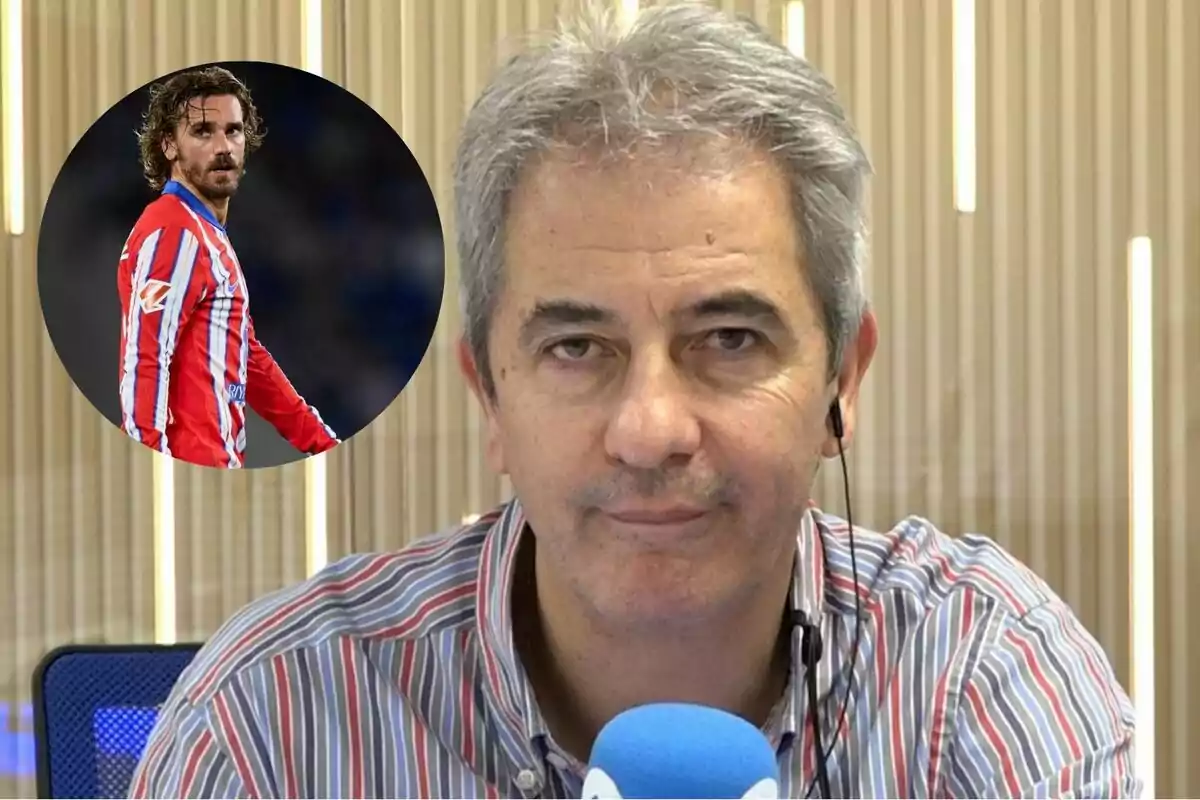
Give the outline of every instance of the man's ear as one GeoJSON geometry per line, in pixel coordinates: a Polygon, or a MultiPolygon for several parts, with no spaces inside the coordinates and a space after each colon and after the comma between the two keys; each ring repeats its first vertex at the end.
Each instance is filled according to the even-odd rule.
{"type": "Polygon", "coordinates": [[[457,342],[456,355],[460,371],[469,388],[486,412],[491,404],[484,389],[482,379],[477,365],[465,336],[461,336],[457,342]]]}
{"type": "Polygon", "coordinates": [[[858,336],[847,349],[842,361],[837,383],[836,396],[831,399],[831,404],[837,404],[840,413],[841,431],[840,441],[834,430],[833,405],[827,407],[829,411],[826,418],[827,437],[822,445],[821,452],[827,458],[836,458],[841,450],[848,450],[853,439],[857,420],[857,402],[862,382],[874,356],[878,341],[878,325],[874,313],[868,310],[861,320],[858,336]]]}
{"type": "Polygon", "coordinates": [[[487,435],[486,448],[486,455],[489,467],[498,474],[506,474],[503,441],[498,416],[498,405],[486,390],[480,370],[469,345],[464,337],[460,337],[456,349],[456,354],[460,370],[467,384],[479,403],[484,414],[487,435]]]}
{"type": "Polygon", "coordinates": [[[163,137],[161,144],[161,148],[164,155],[168,161],[174,161],[178,155],[177,146],[174,140],[173,136],[168,135],[163,137]]]}

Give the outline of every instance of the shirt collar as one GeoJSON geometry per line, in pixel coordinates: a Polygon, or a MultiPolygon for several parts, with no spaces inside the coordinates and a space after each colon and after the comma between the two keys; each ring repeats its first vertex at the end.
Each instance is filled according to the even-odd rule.
{"type": "MultiPolygon", "coordinates": [[[[792,589],[793,607],[799,610],[820,629],[823,654],[816,668],[817,692],[822,728],[826,737],[832,735],[829,725],[838,721],[830,717],[837,714],[843,697],[845,676],[841,674],[845,659],[852,650],[858,612],[854,596],[861,591],[860,575],[855,575],[846,522],[822,512],[812,503],[802,520],[797,540],[798,554],[792,589]]],[[[767,727],[766,734],[781,753],[788,748],[809,722],[804,717],[808,712],[805,668],[798,662],[802,632],[797,629],[792,632],[792,666],[789,676],[789,684],[780,705],[767,727]]]]}
{"type": "MultiPolygon", "coordinates": [[[[519,501],[510,501],[481,522],[491,524],[483,542],[476,593],[476,611],[485,676],[484,693],[501,721],[499,733],[502,745],[514,761],[522,763],[538,752],[548,731],[525,671],[517,655],[513,639],[512,598],[518,550],[527,527],[527,519],[519,501]]],[[[797,537],[797,550],[791,594],[792,605],[820,628],[827,653],[835,637],[835,627],[845,627],[841,618],[854,613],[851,590],[831,585],[827,593],[827,550],[832,530],[828,520],[812,505],[801,519],[797,537]]],[[[780,748],[786,747],[801,729],[801,715],[806,706],[803,668],[793,656],[788,687],[766,728],[767,736],[780,748]]],[[[818,695],[823,698],[828,694],[832,680],[829,669],[818,669],[818,695]]],[[[800,631],[794,631],[792,653],[798,654],[800,631]]]]}
{"type": "Polygon", "coordinates": [[[476,592],[476,611],[485,675],[484,692],[501,719],[501,742],[514,760],[520,761],[528,756],[530,746],[547,730],[536,703],[531,685],[516,652],[513,636],[512,599],[519,546],[528,523],[519,502],[514,499],[491,514],[491,524],[483,542],[476,592]]]}
{"type": "MultiPolygon", "coordinates": [[[[825,581],[826,577],[825,549],[815,517],[817,511],[811,506],[801,520],[797,538],[797,553],[791,590],[791,607],[812,624],[819,626],[823,641],[829,641],[828,626],[825,621],[826,601],[825,581]]],[[[792,658],[787,687],[779,705],[768,721],[765,732],[776,749],[781,752],[788,748],[802,729],[802,715],[807,703],[805,692],[805,669],[797,657],[801,644],[802,630],[797,626],[791,633],[791,648],[792,658]]],[[[818,694],[823,697],[828,690],[827,681],[821,683],[818,669],[818,694]]]]}
{"type": "Polygon", "coordinates": [[[211,209],[184,185],[177,181],[171,180],[164,185],[162,195],[173,195],[177,197],[196,213],[222,232],[225,232],[225,227],[220,223],[211,209]]]}

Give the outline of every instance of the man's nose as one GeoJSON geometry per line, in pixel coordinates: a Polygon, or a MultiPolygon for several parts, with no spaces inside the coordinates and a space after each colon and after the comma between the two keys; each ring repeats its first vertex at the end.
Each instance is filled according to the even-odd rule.
{"type": "Polygon", "coordinates": [[[609,456],[631,467],[650,469],[656,468],[673,459],[692,456],[700,445],[701,427],[694,413],[686,381],[667,354],[645,356],[627,372],[620,400],[606,431],[605,447],[609,456]]]}

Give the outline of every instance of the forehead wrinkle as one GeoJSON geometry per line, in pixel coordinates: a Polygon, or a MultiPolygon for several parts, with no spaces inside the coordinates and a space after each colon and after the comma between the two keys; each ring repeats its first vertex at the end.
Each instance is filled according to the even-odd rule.
{"type": "Polygon", "coordinates": [[[207,98],[193,98],[185,103],[186,115],[189,121],[206,121],[208,109],[204,101],[207,98]],[[200,115],[198,120],[193,119],[193,113],[200,115]]]}
{"type": "MultiPolygon", "coordinates": [[[[650,228],[634,219],[614,240],[608,228],[620,214],[662,213],[662,205],[677,200],[701,204],[704,212],[727,202],[733,215],[754,214],[743,192],[738,191],[736,178],[760,172],[763,164],[747,164],[744,174],[715,180],[688,175],[665,175],[661,162],[637,169],[607,170],[589,182],[563,162],[548,161],[525,176],[513,194],[508,223],[511,228],[533,214],[541,218],[540,242],[551,248],[582,253],[621,254],[636,252],[650,256],[672,255],[709,260],[718,255],[742,255],[797,247],[791,226],[781,231],[773,231],[771,240],[759,239],[740,229],[734,220],[711,214],[690,226],[686,220],[676,220],[661,228],[650,228]],[[643,183],[651,178],[663,181],[656,191],[647,191],[643,183]],[[577,202],[564,204],[568,198],[576,198],[577,202]]],[[[782,188],[772,185],[767,191],[780,190],[782,206],[791,204],[782,188]]],[[[506,247],[521,246],[518,240],[508,236],[506,247]]],[[[768,177],[774,185],[776,175],[768,177]]]]}
{"type": "MultiPolygon", "coordinates": [[[[218,118],[221,114],[221,109],[216,99],[225,95],[210,95],[203,97],[194,97],[184,102],[184,113],[181,117],[190,123],[201,123],[208,122],[209,113],[218,118]]],[[[240,101],[235,101],[235,110],[231,111],[230,122],[237,122],[240,115],[241,107],[240,101]]]]}

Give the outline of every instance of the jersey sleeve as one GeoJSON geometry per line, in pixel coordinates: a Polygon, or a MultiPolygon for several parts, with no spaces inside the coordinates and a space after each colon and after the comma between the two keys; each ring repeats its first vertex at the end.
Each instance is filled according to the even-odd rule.
{"type": "Polygon", "coordinates": [[[166,434],[171,364],[181,332],[210,289],[211,271],[207,266],[208,255],[192,231],[184,226],[165,226],[140,236],[136,230],[123,251],[119,268],[122,311],[122,346],[119,387],[123,430],[134,439],[170,455],[166,434]]]}
{"type": "Polygon", "coordinates": [[[258,340],[251,321],[249,328],[249,357],[246,395],[248,404],[298,450],[310,455],[328,451],[340,442],[333,430],[322,420],[317,410],[311,406],[300,396],[264,345],[258,340]]]}

